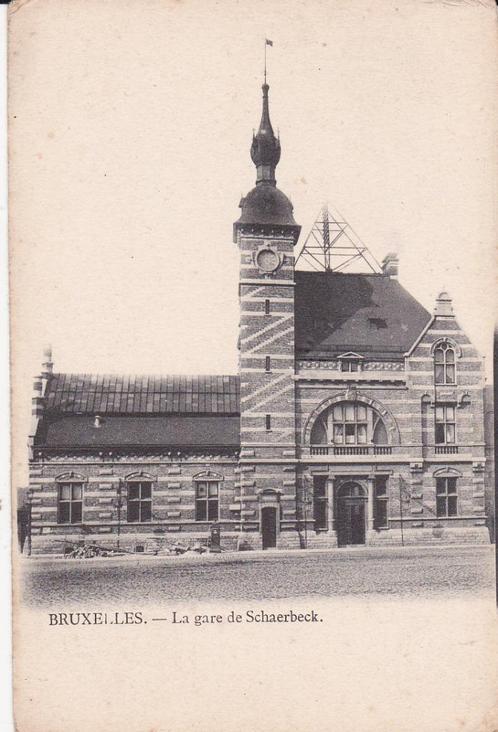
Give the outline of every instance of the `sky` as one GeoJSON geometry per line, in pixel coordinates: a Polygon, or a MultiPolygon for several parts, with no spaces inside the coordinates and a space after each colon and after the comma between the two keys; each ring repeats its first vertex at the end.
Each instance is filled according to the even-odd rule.
{"type": "Polygon", "coordinates": [[[14,480],[24,480],[32,379],[39,372],[44,344],[51,343],[56,371],[120,373],[237,373],[238,253],[231,236],[240,198],[254,185],[255,173],[249,154],[252,133],[260,118],[264,38],[274,41],[268,52],[271,120],[281,139],[282,154],[277,173],[278,186],[292,199],[296,221],[303,226],[301,244],[325,200],[340,211],[379,261],[393,249],[400,256],[400,281],[429,311],[442,288],[452,295],[458,320],[489,363],[495,306],[496,178],[495,24],[493,7],[429,3],[422,0],[377,3],[364,0],[287,2],[190,0],[123,0],[118,4],[113,0],[46,0],[19,6],[10,19],[9,97],[10,217],[14,456],[14,480]]]}

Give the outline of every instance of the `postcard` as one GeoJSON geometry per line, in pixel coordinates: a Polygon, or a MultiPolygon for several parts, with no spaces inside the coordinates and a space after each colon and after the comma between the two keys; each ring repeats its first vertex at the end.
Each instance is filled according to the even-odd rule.
{"type": "Polygon", "coordinates": [[[12,402],[14,705],[18,732],[233,732],[336,732],[489,732],[497,727],[492,345],[496,290],[497,176],[496,7],[490,2],[307,0],[241,3],[236,0],[18,0],[9,6],[9,176],[12,402]]]}

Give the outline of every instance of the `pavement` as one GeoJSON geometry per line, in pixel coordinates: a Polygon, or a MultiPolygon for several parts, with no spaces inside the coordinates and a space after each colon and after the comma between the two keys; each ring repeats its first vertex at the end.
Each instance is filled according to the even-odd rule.
{"type": "Polygon", "coordinates": [[[158,602],[229,599],[234,600],[378,595],[391,596],[451,596],[492,597],[494,585],[494,547],[490,545],[468,546],[361,547],[319,550],[274,550],[197,555],[190,553],[179,556],[166,556],[125,555],[121,557],[79,560],[49,557],[24,558],[21,564],[23,598],[29,605],[46,606],[85,602],[158,602]]]}

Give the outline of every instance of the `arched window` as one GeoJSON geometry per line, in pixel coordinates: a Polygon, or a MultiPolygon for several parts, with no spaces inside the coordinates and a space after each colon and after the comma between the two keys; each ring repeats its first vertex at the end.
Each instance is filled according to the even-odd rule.
{"type": "Polygon", "coordinates": [[[449,343],[445,341],[439,343],[434,350],[435,383],[437,384],[452,385],[456,383],[455,348],[449,343]]]}
{"type": "Polygon", "coordinates": [[[385,425],[381,417],[373,408],[359,401],[345,401],[333,405],[319,415],[314,424],[311,433],[311,443],[316,445],[323,444],[352,445],[364,445],[371,444],[384,445],[388,444],[388,437],[385,425]]]}

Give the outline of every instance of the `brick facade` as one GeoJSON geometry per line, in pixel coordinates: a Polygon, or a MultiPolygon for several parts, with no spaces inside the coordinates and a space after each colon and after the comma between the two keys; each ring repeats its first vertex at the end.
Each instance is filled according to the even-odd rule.
{"type": "Polygon", "coordinates": [[[397,267],[392,261],[382,274],[358,275],[295,272],[294,250],[299,234],[289,201],[275,186],[274,172],[281,150],[269,123],[268,86],[264,86],[263,118],[251,151],[258,173],[257,185],[241,203],[242,213],[233,230],[240,257],[239,298],[240,304],[239,377],[93,377],[53,374],[51,354],[47,352],[41,376],[36,379],[30,440],[31,551],[61,553],[66,542],[83,542],[146,552],[177,541],[207,540],[213,523],[219,523],[225,548],[333,547],[346,544],[489,542],[492,525],[492,407],[484,399],[483,361],[456,320],[448,294],[439,295],[432,318],[397,282],[397,267]]]}

